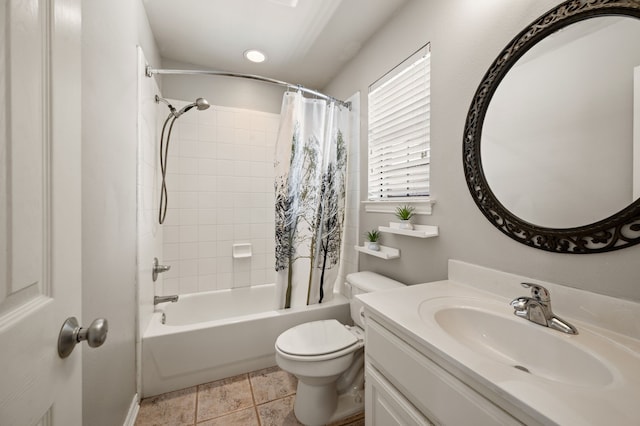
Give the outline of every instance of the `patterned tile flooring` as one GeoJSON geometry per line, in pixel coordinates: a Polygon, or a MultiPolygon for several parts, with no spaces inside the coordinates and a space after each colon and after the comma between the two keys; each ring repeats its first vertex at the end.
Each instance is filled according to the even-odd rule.
{"type": "MultiPolygon", "coordinates": [[[[288,426],[301,425],[294,416],[293,407],[297,383],[295,377],[277,367],[268,368],[144,399],[141,403],[135,426],[178,426],[187,425],[210,426],[288,426]]],[[[364,412],[332,424],[330,426],[364,426],[364,412]]]]}

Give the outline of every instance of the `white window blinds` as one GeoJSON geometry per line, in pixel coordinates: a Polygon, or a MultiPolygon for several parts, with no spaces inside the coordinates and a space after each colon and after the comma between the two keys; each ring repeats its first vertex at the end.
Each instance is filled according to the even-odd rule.
{"type": "Polygon", "coordinates": [[[368,173],[368,200],[386,200],[403,197],[424,197],[429,195],[430,145],[430,47],[426,45],[396,68],[372,85],[369,90],[368,173]]]}

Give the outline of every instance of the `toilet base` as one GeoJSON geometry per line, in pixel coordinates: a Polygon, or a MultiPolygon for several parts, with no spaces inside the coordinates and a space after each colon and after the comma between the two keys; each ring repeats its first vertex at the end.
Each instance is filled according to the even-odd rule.
{"type": "Polygon", "coordinates": [[[328,424],[348,417],[364,411],[364,390],[362,390],[360,395],[355,395],[348,393],[339,396],[336,409],[333,414],[327,422],[328,424]]]}
{"type": "Polygon", "coordinates": [[[310,386],[299,381],[294,406],[294,412],[297,419],[302,423],[308,426],[317,426],[324,425],[345,418],[363,411],[364,409],[364,389],[353,389],[340,395],[336,394],[335,381],[332,385],[316,386],[310,386]],[[328,412],[332,415],[327,416],[328,412]]]}

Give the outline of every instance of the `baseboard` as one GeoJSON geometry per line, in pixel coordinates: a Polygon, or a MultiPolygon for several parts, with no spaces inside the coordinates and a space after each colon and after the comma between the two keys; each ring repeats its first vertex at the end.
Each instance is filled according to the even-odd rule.
{"type": "Polygon", "coordinates": [[[133,397],[127,416],[123,424],[123,426],[134,426],[137,416],[139,409],[139,397],[137,393],[133,395],[133,397]]]}

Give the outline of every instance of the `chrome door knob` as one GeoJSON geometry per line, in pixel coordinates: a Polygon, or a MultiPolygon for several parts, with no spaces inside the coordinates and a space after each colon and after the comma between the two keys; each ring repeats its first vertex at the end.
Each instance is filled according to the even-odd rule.
{"type": "Polygon", "coordinates": [[[108,323],[107,319],[99,318],[93,321],[88,328],[80,327],[76,317],[70,317],[64,322],[60,332],[58,342],[58,353],[61,358],[66,358],[71,354],[76,344],[83,341],[87,341],[88,345],[93,348],[101,346],[106,341],[108,330],[108,323]]]}

